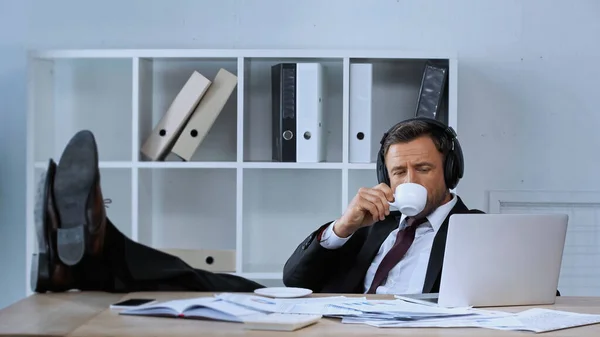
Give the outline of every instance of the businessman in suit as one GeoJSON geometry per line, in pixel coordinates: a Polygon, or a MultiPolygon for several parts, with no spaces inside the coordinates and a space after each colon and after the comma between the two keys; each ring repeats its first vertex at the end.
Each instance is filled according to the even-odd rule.
{"type": "Polygon", "coordinates": [[[361,188],[340,217],[334,221],[326,223],[309,235],[297,248],[287,262],[284,269],[284,282],[286,286],[305,287],[317,292],[342,293],[388,293],[397,294],[438,292],[449,218],[452,214],[484,212],[468,208],[459,197],[451,192],[463,175],[463,157],[460,145],[453,130],[449,127],[432,119],[414,118],[397,124],[384,134],[378,155],[377,172],[379,184],[371,188],[361,188]],[[412,218],[395,211],[390,211],[388,201],[394,201],[394,191],[397,186],[409,182],[420,184],[427,189],[427,200],[424,209],[412,218]]]}
{"type": "MultiPolygon", "coordinates": [[[[344,292],[348,293],[381,292],[400,293],[437,291],[442,264],[448,216],[454,213],[480,212],[469,210],[457,196],[449,193],[463,174],[461,150],[452,130],[434,120],[416,119],[397,124],[384,136],[378,164],[379,185],[361,189],[342,216],[334,222],[323,225],[300,245],[284,267],[285,285],[307,287],[319,292],[344,292]],[[422,185],[428,190],[427,203],[421,214],[410,218],[389,210],[387,201],[393,201],[393,189],[403,182],[414,182],[422,185]],[[428,222],[409,226],[405,224],[424,220],[428,222]],[[400,250],[410,247],[405,254],[400,250]]],[[[264,286],[245,278],[193,268],[178,258],[131,240],[120,232],[106,215],[101,188],[97,149],[93,133],[84,130],[75,134],[64,149],[58,165],[51,159],[39,189],[35,213],[38,250],[33,259],[31,274],[32,289],[37,292],[54,292],[75,289],[114,292],[154,291],[232,291],[250,292],[264,286]]]]}

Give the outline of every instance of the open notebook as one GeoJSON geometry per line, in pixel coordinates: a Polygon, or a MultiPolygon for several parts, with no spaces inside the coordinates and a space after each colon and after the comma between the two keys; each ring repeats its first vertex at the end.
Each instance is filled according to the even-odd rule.
{"type": "Polygon", "coordinates": [[[262,311],[233,303],[214,297],[199,297],[189,299],[175,300],[146,305],[132,309],[123,310],[119,313],[122,315],[130,315],[149,316],[168,317],[190,319],[210,319],[223,321],[244,323],[244,329],[293,331],[316,323],[323,316],[319,315],[308,315],[275,313],[271,311],[262,311]]]}
{"type": "Polygon", "coordinates": [[[121,311],[120,314],[125,315],[158,316],[180,318],[203,318],[234,322],[243,322],[245,318],[264,316],[264,312],[243,307],[212,297],[199,297],[193,298],[161,302],[121,311]]]}

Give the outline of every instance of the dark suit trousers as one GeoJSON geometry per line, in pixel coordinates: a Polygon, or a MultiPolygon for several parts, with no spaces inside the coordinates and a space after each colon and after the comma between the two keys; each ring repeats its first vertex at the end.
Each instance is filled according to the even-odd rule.
{"type": "Polygon", "coordinates": [[[238,276],[222,273],[215,273],[199,269],[194,269],[179,258],[133,241],[124,235],[108,220],[105,242],[104,253],[101,258],[94,258],[86,257],[79,269],[79,285],[82,290],[98,290],[110,292],[167,291],[251,292],[258,288],[265,287],[255,282],[238,276]]]}

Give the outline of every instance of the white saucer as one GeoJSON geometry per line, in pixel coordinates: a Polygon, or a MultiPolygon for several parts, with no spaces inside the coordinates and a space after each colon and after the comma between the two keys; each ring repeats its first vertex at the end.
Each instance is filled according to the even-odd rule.
{"type": "Polygon", "coordinates": [[[254,293],[265,296],[276,298],[296,298],[306,296],[312,294],[312,290],[303,288],[287,287],[269,287],[265,288],[260,288],[255,290],[254,293]]]}

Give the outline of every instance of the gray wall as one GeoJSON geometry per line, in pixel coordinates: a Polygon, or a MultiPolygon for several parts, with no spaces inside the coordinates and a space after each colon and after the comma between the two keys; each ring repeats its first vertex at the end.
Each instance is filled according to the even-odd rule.
{"type": "Polygon", "coordinates": [[[188,1],[110,0],[93,2],[67,1],[3,0],[0,4],[0,159],[0,266],[3,272],[0,278],[0,308],[24,296],[25,273],[24,266],[25,175],[25,48],[331,48],[437,50],[457,52],[459,59],[459,135],[467,159],[466,176],[460,186],[461,195],[469,206],[486,209],[486,191],[490,189],[564,190],[599,190],[600,177],[597,173],[600,133],[596,131],[600,121],[597,105],[600,71],[596,64],[600,56],[600,1],[439,0],[431,1],[380,0],[376,1],[338,0],[188,1]]]}
{"type": "Polygon", "coordinates": [[[25,275],[25,177],[26,143],[25,129],[26,125],[26,65],[24,44],[27,26],[25,21],[27,17],[25,2],[16,1],[12,2],[0,0],[0,271],[0,308],[21,298],[25,295],[24,289],[25,275]]]}

